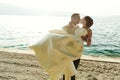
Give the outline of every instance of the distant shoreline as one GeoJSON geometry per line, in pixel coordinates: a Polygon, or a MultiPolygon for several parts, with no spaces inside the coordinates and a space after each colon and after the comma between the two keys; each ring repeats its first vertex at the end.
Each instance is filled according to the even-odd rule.
{"type": "MultiPolygon", "coordinates": [[[[82,58],[81,59],[87,60],[100,61],[111,62],[120,63],[120,58],[113,57],[101,56],[98,57],[96,56],[82,55],[82,58]]],[[[35,55],[34,52],[35,51],[29,50],[31,49],[25,50],[14,49],[0,48],[0,51],[9,52],[17,53],[30,54],[35,55]]]]}

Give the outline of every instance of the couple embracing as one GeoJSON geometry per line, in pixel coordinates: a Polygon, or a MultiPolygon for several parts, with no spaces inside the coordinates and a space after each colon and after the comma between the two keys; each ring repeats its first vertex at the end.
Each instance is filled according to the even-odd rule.
{"type": "Polygon", "coordinates": [[[63,75],[63,80],[75,80],[75,77],[76,71],[80,62],[80,59],[82,55],[84,47],[83,43],[86,42],[89,47],[91,45],[92,31],[90,28],[93,24],[93,19],[91,17],[87,16],[83,17],[85,18],[80,19],[80,15],[77,13],[73,13],[71,17],[71,20],[68,25],[64,26],[63,29],[64,30],[51,30],[47,33],[44,33],[41,39],[35,44],[30,46],[31,49],[34,50],[36,57],[43,68],[47,71],[50,76],[50,79],[53,80],[59,80],[60,76],[63,75]],[[79,28],[78,24],[80,23],[82,24],[82,28],[79,28]]]}

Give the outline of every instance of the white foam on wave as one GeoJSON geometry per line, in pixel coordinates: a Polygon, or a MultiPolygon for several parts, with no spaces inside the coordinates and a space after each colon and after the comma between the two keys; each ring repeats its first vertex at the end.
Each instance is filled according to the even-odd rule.
{"type": "Polygon", "coordinates": [[[99,61],[110,62],[114,62],[112,63],[116,62],[114,63],[120,63],[120,58],[116,57],[118,58],[114,57],[102,56],[90,56],[84,55],[83,54],[82,59],[88,60],[99,61]]]}
{"type": "Polygon", "coordinates": [[[0,51],[11,52],[16,53],[29,54],[33,54],[34,55],[33,49],[32,51],[31,49],[25,50],[14,49],[8,48],[0,48],[0,51]]]}
{"type": "MultiPolygon", "coordinates": [[[[87,60],[98,61],[111,62],[116,63],[120,63],[120,58],[113,57],[101,56],[94,56],[82,55],[82,58],[81,59],[87,60]]],[[[13,49],[7,48],[0,48],[0,51],[11,52],[16,53],[29,54],[35,55],[34,51],[30,49],[26,50],[13,49]]]]}

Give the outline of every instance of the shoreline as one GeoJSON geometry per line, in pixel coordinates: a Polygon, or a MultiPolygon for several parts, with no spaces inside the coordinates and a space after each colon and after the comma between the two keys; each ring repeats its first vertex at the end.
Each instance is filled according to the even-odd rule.
{"type": "MultiPolygon", "coordinates": [[[[95,56],[85,55],[83,54],[81,58],[81,59],[85,60],[98,61],[111,62],[116,63],[120,63],[120,58],[116,57],[118,58],[114,57],[102,56],[95,56]]],[[[34,51],[30,49],[26,50],[13,49],[1,48],[0,47],[0,51],[8,52],[19,53],[26,54],[30,54],[35,55],[34,51]]]]}

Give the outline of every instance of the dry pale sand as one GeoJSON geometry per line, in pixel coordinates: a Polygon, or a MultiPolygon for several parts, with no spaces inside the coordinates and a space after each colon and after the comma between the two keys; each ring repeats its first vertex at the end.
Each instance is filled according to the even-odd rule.
{"type": "MultiPolygon", "coordinates": [[[[0,51],[0,80],[48,80],[49,78],[49,76],[45,71],[40,65],[37,61],[37,60],[33,54],[14,53],[12,52],[0,51]]],[[[78,71],[76,75],[77,80],[120,80],[120,63],[118,62],[115,63],[111,62],[98,61],[92,60],[88,60],[82,59],[78,69],[78,71]]],[[[63,78],[59,79],[62,80],[62,79],[63,78]]]]}

